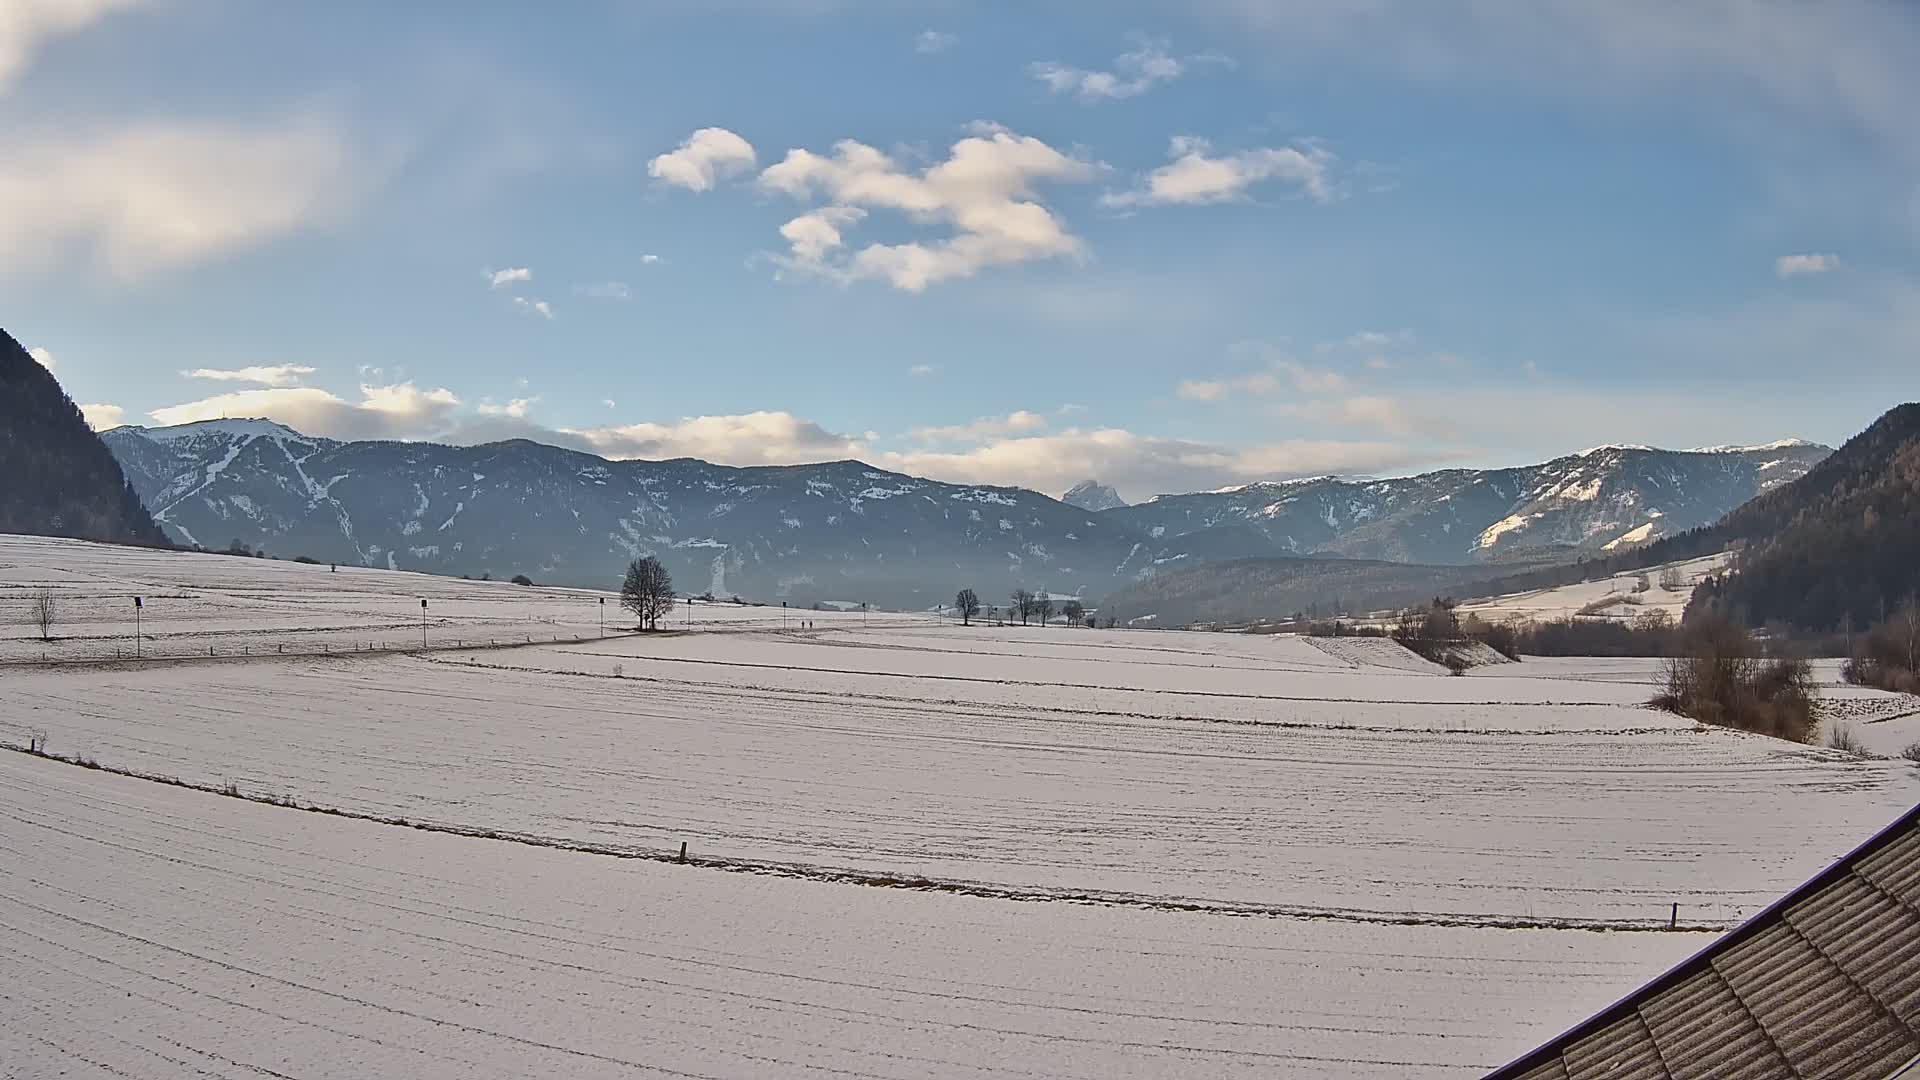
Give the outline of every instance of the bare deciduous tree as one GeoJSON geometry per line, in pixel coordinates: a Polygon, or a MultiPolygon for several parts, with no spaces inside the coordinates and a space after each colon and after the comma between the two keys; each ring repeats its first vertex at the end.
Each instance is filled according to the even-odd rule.
{"type": "Polygon", "coordinates": [[[1033,602],[1034,612],[1042,626],[1047,625],[1055,611],[1054,601],[1051,596],[1044,591],[1034,596],[1033,602]]]}
{"type": "Polygon", "coordinates": [[[1661,571],[1658,581],[1662,590],[1670,592],[1676,592],[1684,588],[1684,579],[1678,567],[1669,566],[1661,571]]]}
{"type": "Polygon", "coordinates": [[[1080,626],[1086,615],[1086,611],[1082,602],[1077,599],[1071,599],[1065,603],[1062,609],[1062,614],[1070,626],[1080,626]]]}
{"type": "Polygon", "coordinates": [[[656,557],[648,556],[630,563],[621,592],[621,606],[636,615],[643,627],[650,630],[657,629],[658,619],[672,610],[674,602],[673,586],[668,571],[656,557]]]}
{"type": "Polygon", "coordinates": [[[963,619],[963,625],[970,625],[970,619],[980,614],[981,606],[977,595],[972,588],[963,588],[957,593],[955,604],[957,610],[963,619]]]}
{"type": "Polygon", "coordinates": [[[1035,610],[1035,597],[1031,591],[1021,588],[1013,591],[1008,612],[1010,618],[1017,613],[1023,626],[1028,625],[1028,621],[1035,610]]]}
{"type": "Polygon", "coordinates": [[[31,603],[29,609],[29,618],[31,623],[36,626],[43,641],[51,641],[51,630],[57,621],[57,607],[50,590],[41,589],[31,603]]]}

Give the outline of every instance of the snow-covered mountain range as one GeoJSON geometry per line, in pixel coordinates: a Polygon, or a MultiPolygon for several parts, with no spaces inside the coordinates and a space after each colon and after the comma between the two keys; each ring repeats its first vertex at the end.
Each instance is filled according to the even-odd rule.
{"type": "Polygon", "coordinates": [[[234,540],[281,555],[453,574],[530,575],[544,583],[609,586],[634,555],[658,554],[682,589],[777,602],[863,601],[882,606],[932,606],[971,586],[988,602],[1019,586],[1096,597],[1166,568],[1222,558],[1317,553],[1450,563],[1564,555],[1635,543],[1712,520],[1759,492],[1799,475],[1829,451],[1807,444],[1692,452],[1605,448],[1531,467],[1486,471],[1454,470],[1386,481],[1310,480],[1168,497],[1095,511],[1022,489],[950,484],[887,472],[854,461],[742,469],[692,460],[618,461],[520,440],[472,447],[317,439],[262,420],[219,420],[163,429],[118,428],[102,436],[159,522],[178,541],[221,550],[234,540]]]}
{"type": "Polygon", "coordinates": [[[1443,470],[1400,479],[1361,481],[1326,478],[1255,484],[1213,492],[1165,496],[1102,514],[1163,541],[1202,529],[1243,528],[1259,533],[1277,554],[1327,554],[1405,562],[1450,564],[1538,557],[1544,553],[1613,551],[1711,523],[1756,495],[1798,478],[1832,450],[1797,439],[1759,446],[1673,451],[1634,446],[1601,446],[1538,465],[1489,470],[1443,470]]]}

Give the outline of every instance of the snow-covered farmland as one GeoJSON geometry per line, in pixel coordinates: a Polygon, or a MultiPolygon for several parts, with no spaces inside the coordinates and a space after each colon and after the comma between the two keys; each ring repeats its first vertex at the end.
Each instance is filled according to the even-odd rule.
{"type": "MultiPolygon", "coordinates": [[[[418,649],[424,638],[431,649],[478,642],[541,641],[598,635],[602,622],[612,631],[632,622],[608,592],[464,580],[343,565],[333,567],[211,554],[162,553],[49,538],[0,535],[0,660],[111,660],[135,655],[135,596],[143,600],[139,623],[142,655],[161,657],[418,649]],[[52,598],[57,615],[52,646],[43,642],[25,615],[27,605],[44,591],[52,598]]],[[[675,627],[779,625],[781,609],[698,603],[675,614],[675,627]]],[[[846,620],[848,616],[809,612],[809,617],[846,620]]],[[[619,567],[612,567],[609,584],[617,584],[619,567]]]]}
{"type": "Polygon", "coordinates": [[[1651,668],[1633,661],[1533,661],[1454,678],[1397,655],[1281,637],[953,625],[930,618],[702,606],[689,633],[598,637],[598,594],[0,538],[0,616],[8,620],[45,584],[77,611],[135,587],[173,599],[174,624],[217,636],[219,660],[158,647],[158,662],[77,662],[132,626],[109,605],[51,645],[8,627],[0,741],[97,761],[104,770],[0,754],[0,839],[10,872],[0,892],[0,1060],[27,1062],[23,1075],[365,1075],[1348,1076],[1473,1075],[1568,1025],[1755,911],[1920,799],[1920,769],[1705,729],[1641,708],[1651,668]],[[341,647],[391,609],[400,625],[421,596],[453,622],[434,636],[541,637],[539,645],[352,653],[341,647]],[[330,650],[233,654],[226,645],[298,632],[330,650]],[[223,788],[307,809],[223,798],[223,788]]]}
{"type": "Polygon", "coordinates": [[[1518,619],[1566,619],[1583,613],[1618,619],[1629,619],[1658,610],[1678,621],[1696,585],[1727,565],[1727,555],[1718,554],[1649,568],[1644,572],[1629,572],[1585,582],[1486,599],[1471,600],[1460,605],[1460,614],[1475,614],[1494,622],[1518,619]],[[1664,570],[1671,568],[1679,574],[1681,588],[1669,590],[1658,584],[1664,570]],[[1641,577],[1648,581],[1650,588],[1636,592],[1641,577]]]}
{"type": "Polygon", "coordinates": [[[0,1059],[9,1078],[295,1076],[304,1079],[578,1077],[1220,1077],[1471,1076],[1572,1015],[1588,1012],[1701,943],[1702,935],[1471,929],[1179,915],[1118,907],[1014,902],[718,872],[441,835],[256,805],[14,755],[0,755],[0,1059]]]}

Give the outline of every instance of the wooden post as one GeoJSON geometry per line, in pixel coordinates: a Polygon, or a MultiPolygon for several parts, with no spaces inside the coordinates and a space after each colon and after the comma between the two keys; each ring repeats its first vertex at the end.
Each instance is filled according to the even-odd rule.
{"type": "Polygon", "coordinates": [[[680,848],[678,861],[683,864],[687,863],[688,853],[688,847],[687,842],[683,841],[680,848]]]}
{"type": "Polygon", "coordinates": [[[1669,928],[1672,929],[1677,929],[1677,902],[1672,903],[1669,928]]]}

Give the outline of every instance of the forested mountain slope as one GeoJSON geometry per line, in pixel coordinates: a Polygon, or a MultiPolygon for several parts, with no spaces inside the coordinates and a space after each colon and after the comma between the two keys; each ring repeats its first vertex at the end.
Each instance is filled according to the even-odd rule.
{"type": "Polygon", "coordinates": [[[126,480],[119,465],[50,372],[11,336],[0,330],[0,479],[0,532],[51,535],[112,542],[165,545],[168,541],[126,480]]]}

